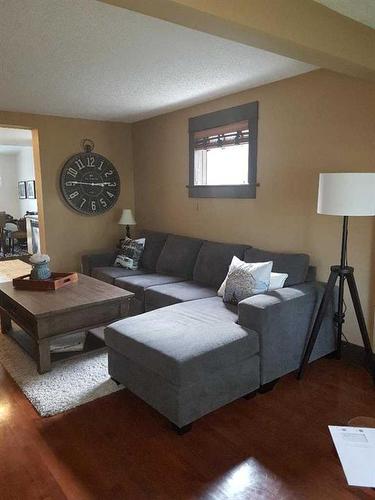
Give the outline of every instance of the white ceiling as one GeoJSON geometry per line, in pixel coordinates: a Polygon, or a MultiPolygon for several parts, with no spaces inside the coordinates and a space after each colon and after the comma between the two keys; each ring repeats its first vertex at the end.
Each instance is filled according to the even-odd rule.
{"type": "Polygon", "coordinates": [[[131,122],[231,93],[312,70],[314,67],[291,59],[220,38],[93,0],[0,0],[0,109],[55,115],[131,122]]]}
{"type": "Polygon", "coordinates": [[[6,128],[0,126],[0,145],[6,147],[17,147],[32,146],[32,134],[31,130],[14,128],[6,128]]]}
{"type": "Polygon", "coordinates": [[[335,11],[345,16],[353,19],[374,29],[375,29],[375,0],[314,0],[335,11]]]}

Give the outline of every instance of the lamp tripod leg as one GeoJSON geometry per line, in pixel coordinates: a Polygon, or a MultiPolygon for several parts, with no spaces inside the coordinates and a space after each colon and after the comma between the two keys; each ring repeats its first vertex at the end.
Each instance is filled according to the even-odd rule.
{"type": "Polygon", "coordinates": [[[302,379],[305,370],[309,360],[317,338],[322,324],[329,301],[332,297],[333,292],[338,275],[336,271],[331,271],[328,282],[325,289],[324,294],[319,307],[317,315],[314,322],[308,342],[305,349],[298,373],[298,379],[302,379]]]}
{"type": "Polygon", "coordinates": [[[340,274],[339,279],[338,307],[337,312],[334,317],[335,322],[337,326],[336,347],[336,360],[341,358],[342,332],[342,328],[345,320],[344,305],[344,294],[345,276],[340,274]]]}
{"type": "Polygon", "coordinates": [[[349,288],[355,311],[356,316],[359,326],[365,350],[368,357],[370,371],[375,384],[375,361],[374,356],[371,345],[368,332],[365,321],[356,283],[353,273],[347,276],[349,288]]]}
{"type": "Polygon", "coordinates": [[[364,346],[366,352],[372,354],[372,349],[364,317],[356,284],[354,274],[350,274],[347,278],[350,292],[354,307],[356,316],[359,326],[364,346]]]}

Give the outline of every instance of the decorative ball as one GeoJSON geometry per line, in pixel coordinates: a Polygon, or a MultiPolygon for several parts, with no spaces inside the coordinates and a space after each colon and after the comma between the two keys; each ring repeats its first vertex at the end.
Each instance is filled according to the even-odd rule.
{"type": "Polygon", "coordinates": [[[35,253],[29,259],[30,263],[33,264],[38,264],[44,262],[50,262],[50,258],[47,254],[35,253]]]}

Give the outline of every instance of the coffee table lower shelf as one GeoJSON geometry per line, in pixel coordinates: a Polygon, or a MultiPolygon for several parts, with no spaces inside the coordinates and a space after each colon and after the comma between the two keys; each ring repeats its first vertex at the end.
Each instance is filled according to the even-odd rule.
{"type": "MultiPolygon", "coordinates": [[[[104,335],[104,326],[78,333],[85,335],[83,349],[67,351],[54,352],[50,350],[50,366],[59,361],[71,358],[92,352],[97,350],[101,350],[105,348],[104,335]]],[[[16,325],[12,323],[12,328],[8,331],[7,336],[17,343],[38,365],[38,354],[34,340],[24,331],[16,325]]],[[[55,339],[63,340],[66,339],[66,344],[70,344],[70,339],[78,334],[77,333],[69,334],[70,333],[49,339],[49,347],[53,344],[55,339]]]]}

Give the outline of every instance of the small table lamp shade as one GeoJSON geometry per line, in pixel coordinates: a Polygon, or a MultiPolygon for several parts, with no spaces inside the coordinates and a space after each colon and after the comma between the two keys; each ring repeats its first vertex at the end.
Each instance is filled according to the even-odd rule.
{"type": "Polygon", "coordinates": [[[121,225],[125,225],[128,226],[132,225],[136,225],[136,222],[131,209],[123,209],[121,217],[118,223],[121,225]]]}
{"type": "Polygon", "coordinates": [[[317,210],[319,214],[346,216],[375,216],[375,173],[320,173],[319,184],[318,205],[317,210]]]}

